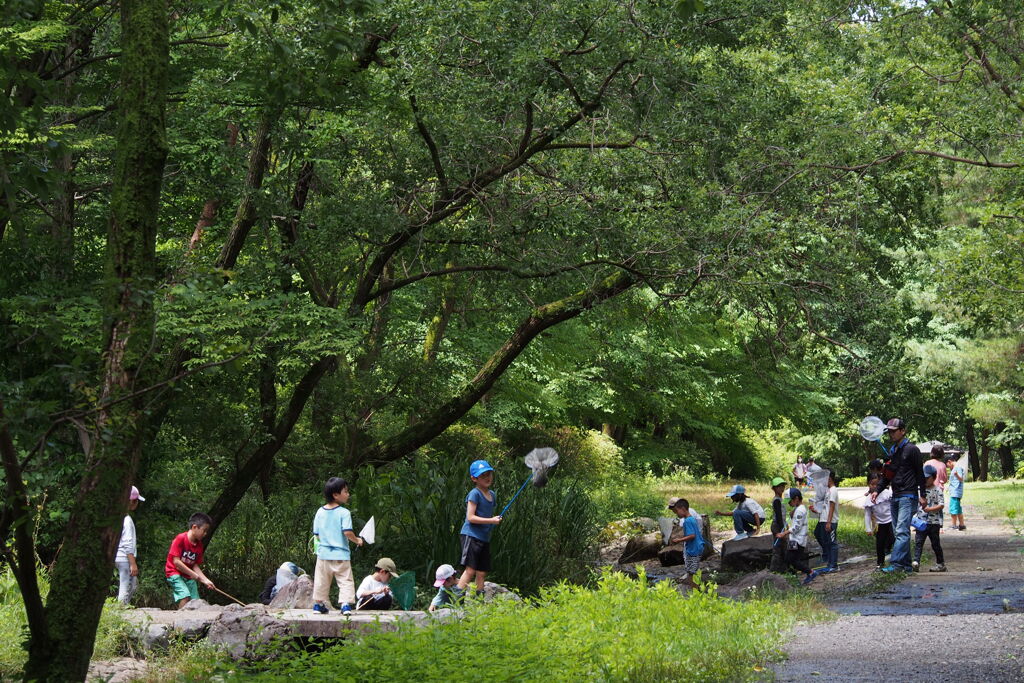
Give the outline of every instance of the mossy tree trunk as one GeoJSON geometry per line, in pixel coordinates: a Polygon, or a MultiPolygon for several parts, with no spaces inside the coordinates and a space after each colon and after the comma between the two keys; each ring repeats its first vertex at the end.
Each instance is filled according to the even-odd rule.
{"type": "Polygon", "coordinates": [[[147,373],[147,356],[153,335],[153,298],[156,281],[155,244],[160,191],[167,150],[165,116],[168,63],[168,24],[166,3],[153,0],[124,0],[120,3],[122,56],[116,160],[107,243],[107,274],[104,308],[104,344],[100,399],[93,416],[94,439],[52,576],[46,607],[46,632],[31,632],[26,676],[27,680],[72,681],[85,679],[99,619],[111,580],[114,555],[138,459],[139,443],[144,426],[143,395],[147,373]]]}

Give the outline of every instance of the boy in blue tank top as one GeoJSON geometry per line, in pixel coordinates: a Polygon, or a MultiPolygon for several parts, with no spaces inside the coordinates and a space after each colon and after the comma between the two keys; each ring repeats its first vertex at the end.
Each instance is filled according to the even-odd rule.
{"type": "Polygon", "coordinates": [[[487,573],[491,570],[491,562],[489,542],[494,526],[501,522],[501,516],[494,516],[496,505],[496,494],[489,489],[493,483],[494,470],[486,460],[476,460],[470,465],[469,472],[475,486],[466,497],[467,510],[465,520],[460,533],[460,538],[462,551],[461,560],[464,570],[458,582],[458,589],[463,592],[474,578],[477,591],[482,591],[487,573]]]}

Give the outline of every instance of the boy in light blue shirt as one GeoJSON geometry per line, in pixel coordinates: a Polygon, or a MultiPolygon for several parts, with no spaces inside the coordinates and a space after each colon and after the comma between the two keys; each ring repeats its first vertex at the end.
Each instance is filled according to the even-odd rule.
{"type": "Polygon", "coordinates": [[[313,523],[313,534],[317,542],[317,560],[314,574],[313,613],[328,614],[330,607],[329,597],[331,578],[337,582],[342,615],[349,615],[354,609],[355,585],[351,566],[350,541],[361,547],[364,541],[353,532],[351,512],[342,506],[348,502],[350,495],[348,483],[343,479],[334,476],[325,483],[324,492],[326,504],[317,511],[313,523]]]}

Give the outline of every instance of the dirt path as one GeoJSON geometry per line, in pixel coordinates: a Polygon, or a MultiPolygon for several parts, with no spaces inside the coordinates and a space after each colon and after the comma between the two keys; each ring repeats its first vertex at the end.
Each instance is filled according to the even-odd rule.
{"type": "Polygon", "coordinates": [[[1024,551],[1024,539],[1014,536],[1011,529],[1001,521],[982,519],[978,511],[966,505],[967,532],[946,529],[941,537],[948,573],[927,573],[934,560],[926,543],[920,572],[886,588],[871,590],[877,583],[873,557],[845,567],[837,574],[822,576],[813,586],[840,617],[829,623],[797,626],[785,649],[789,659],[773,667],[776,681],[836,680],[849,681],[903,680],[908,681],[1001,681],[1024,680],[1024,551]]]}

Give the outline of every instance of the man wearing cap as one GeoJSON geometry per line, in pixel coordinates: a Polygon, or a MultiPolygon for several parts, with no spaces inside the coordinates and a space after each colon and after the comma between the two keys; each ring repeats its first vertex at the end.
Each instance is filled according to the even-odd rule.
{"type": "Polygon", "coordinates": [[[717,516],[732,516],[736,534],[731,540],[742,540],[749,536],[758,534],[764,517],[764,509],[754,500],[746,496],[744,486],[736,484],[724,497],[731,498],[737,505],[732,512],[714,511],[717,516]]]}
{"type": "MultiPolygon", "coordinates": [[[[131,514],[126,514],[123,521],[122,532],[115,557],[115,566],[118,570],[119,580],[118,601],[124,604],[128,604],[138,587],[138,580],[139,572],[136,559],[137,551],[137,539],[135,526],[131,514]]],[[[128,507],[129,512],[136,510],[139,503],[145,501],[137,487],[131,486],[128,507]]]]}
{"type": "Polygon", "coordinates": [[[888,572],[901,571],[908,572],[912,570],[910,539],[910,529],[911,519],[918,506],[924,504],[926,492],[921,453],[917,446],[906,439],[906,427],[903,419],[893,418],[887,422],[886,430],[891,446],[889,459],[884,465],[877,489],[871,495],[872,504],[876,502],[880,492],[891,486],[892,492],[891,508],[895,540],[890,557],[890,565],[881,571],[888,572]]]}

